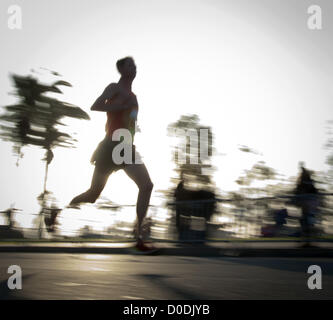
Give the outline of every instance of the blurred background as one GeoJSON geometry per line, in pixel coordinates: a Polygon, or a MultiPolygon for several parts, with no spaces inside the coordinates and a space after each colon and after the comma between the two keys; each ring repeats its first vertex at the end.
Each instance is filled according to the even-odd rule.
{"type": "Polygon", "coordinates": [[[332,71],[332,2],[321,0],[316,2],[322,9],[324,27],[320,30],[309,30],[307,23],[309,16],[307,11],[312,2],[292,0],[282,4],[275,1],[213,1],[105,1],[51,1],[15,2],[21,11],[22,25],[20,29],[7,29],[11,1],[3,0],[0,5],[1,14],[0,113],[1,150],[0,177],[0,238],[119,240],[131,240],[136,216],[135,207],[137,188],[122,171],[113,174],[96,204],[83,205],[80,210],[65,208],[73,196],[86,190],[89,186],[94,167],[89,162],[92,153],[105,134],[106,114],[90,111],[90,107],[108,84],[119,80],[115,64],[121,57],[132,56],[137,64],[137,76],[132,86],[139,102],[138,131],[135,142],[155,185],[146,223],[146,236],[152,239],[172,241],[202,241],[206,240],[311,237],[332,239],[333,230],[332,203],[333,162],[332,71]],[[185,136],[179,132],[194,129],[198,136],[185,136]],[[200,128],[208,131],[207,139],[200,140],[200,128]],[[200,148],[207,150],[207,157],[199,157],[200,148]]]}

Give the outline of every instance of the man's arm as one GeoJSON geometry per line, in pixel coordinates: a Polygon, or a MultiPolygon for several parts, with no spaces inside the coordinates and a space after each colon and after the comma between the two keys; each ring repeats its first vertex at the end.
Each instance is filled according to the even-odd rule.
{"type": "Polygon", "coordinates": [[[90,109],[93,111],[101,111],[105,112],[116,111],[123,109],[125,109],[129,107],[130,106],[126,104],[127,100],[122,97],[119,93],[119,92],[118,88],[116,84],[109,84],[111,85],[107,86],[101,96],[97,98],[97,99],[90,109]]]}

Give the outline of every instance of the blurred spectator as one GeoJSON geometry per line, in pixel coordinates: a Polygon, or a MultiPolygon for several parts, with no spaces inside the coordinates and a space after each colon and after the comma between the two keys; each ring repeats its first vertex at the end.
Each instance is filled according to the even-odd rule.
{"type": "Polygon", "coordinates": [[[297,181],[295,192],[296,197],[296,204],[301,210],[302,216],[300,220],[302,235],[306,237],[310,237],[312,233],[313,228],[315,224],[315,218],[317,213],[318,203],[318,191],[311,176],[311,172],[305,168],[303,164],[301,164],[301,171],[297,181]]]}
{"type": "Polygon", "coordinates": [[[286,218],[288,217],[288,213],[287,209],[284,208],[284,209],[274,211],[274,218],[275,224],[277,228],[280,228],[287,223],[286,218]]]}
{"type": "Polygon", "coordinates": [[[9,228],[12,228],[14,223],[13,220],[14,207],[13,209],[12,207],[4,211],[7,221],[7,224],[9,228]]]}
{"type": "MultiPolygon", "coordinates": [[[[174,198],[176,202],[188,201],[188,203],[176,203],[176,226],[180,239],[184,240],[184,235],[189,233],[191,224],[191,217],[203,218],[205,222],[209,221],[214,212],[216,207],[215,196],[214,192],[209,191],[205,190],[189,190],[184,187],[184,182],[185,181],[181,180],[178,185],[174,193],[174,198]],[[200,202],[200,200],[214,200],[212,201],[204,202],[200,202]]],[[[203,240],[205,236],[205,231],[202,231],[199,236],[203,239],[196,239],[197,240],[203,240]]]]}
{"type": "Polygon", "coordinates": [[[61,211],[61,209],[57,208],[56,205],[52,204],[53,205],[49,208],[43,210],[45,210],[44,217],[44,222],[49,233],[50,232],[54,232],[55,230],[56,223],[56,219],[58,215],[61,211]]]}
{"type": "Polygon", "coordinates": [[[273,217],[275,224],[273,225],[268,225],[264,226],[261,228],[261,232],[262,236],[267,237],[272,237],[279,236],[283,227],[287,222],[286,218],[288,217],[288,213],[287,209],[283,208],[285,209],[273,210],[269,213],[274,216],[273,217]]]}

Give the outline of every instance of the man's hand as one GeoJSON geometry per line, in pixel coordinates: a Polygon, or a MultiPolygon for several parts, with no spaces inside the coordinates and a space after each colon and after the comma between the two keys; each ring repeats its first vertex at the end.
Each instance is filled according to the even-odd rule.
{"type": "Polygon", "coordinates": [[[106,111],[104,112],[110,111],[111,104],[118,109],[124,104],[124,100],[121,96],[118,84],[112,83],[108,86],[107,86],[100,97],[99,96],[93,105],[92,104],[91,110],[96,111],[106,111]]]}

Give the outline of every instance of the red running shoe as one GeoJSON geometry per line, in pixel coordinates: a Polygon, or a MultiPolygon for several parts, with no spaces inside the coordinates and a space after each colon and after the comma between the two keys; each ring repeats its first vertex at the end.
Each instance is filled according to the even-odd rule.
{"type": "Polygon", "coordinates": [[[150,243],[144,243],[143,240],[139,239],[136,244],[133,251],[134,254],[140,254],[144,255],[145,254],[147,255],[156,253],[159,249],[155,247],[150,243]]]}

